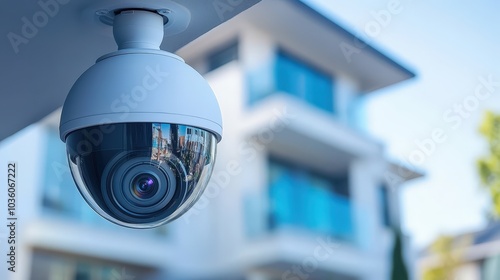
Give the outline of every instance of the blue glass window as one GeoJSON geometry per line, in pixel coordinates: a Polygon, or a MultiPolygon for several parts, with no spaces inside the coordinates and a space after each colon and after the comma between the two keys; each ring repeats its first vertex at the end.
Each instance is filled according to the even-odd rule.
{"type": "Polygon", "coordinates": [[[325,111],[335,113],[333,85],[333,80],[331,76],[325,72],[303,61],[284,51],[278,51],[274,62],[266,66],[251,73],[248,80],[249,86],[249,100],[251,104],[273,93],[280,92],[291,95],[325,111]],[[271,80],[267,77],[263,77],[263,75],[271,75],[271,80]]]}
{"type": "Polygon", "coordinates": [[[334,179],[321,175],[315,174],[307,170],[275,159],[270,159],[269,191],[271,210],[270,208],[269,224],[271,229],[286,227],[292,227],[305,229],[319,233],[332,235],[345,240],[352,240],[353,236],[353,227],[351,211],[351,207],[348,190],[348,183],[346,178],[334,179]]]}

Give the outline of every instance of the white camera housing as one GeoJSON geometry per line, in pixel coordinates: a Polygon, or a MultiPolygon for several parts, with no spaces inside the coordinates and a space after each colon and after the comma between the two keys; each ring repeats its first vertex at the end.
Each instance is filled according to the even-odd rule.
{"type": "Polygon", "coordinates": [[[68,95],[63,107],[60,125],[60,137],[67,145],[68,158],[72,174],[80,192],[93,209],[106,219],[123,226],[135,228],[148,228],[158,226],[177,218],[190,208],[201,195],[209,180],[215,160],[216,144],[222,139],[222,118],[217,100],[211,88],[201,75],[189,66],[178,56],[159,49],[164,33],[163,25],[169,20],[154,11],[129,9],[115,12],[113,31],[119,50],[103,56],[77,80],[68,95]]]}

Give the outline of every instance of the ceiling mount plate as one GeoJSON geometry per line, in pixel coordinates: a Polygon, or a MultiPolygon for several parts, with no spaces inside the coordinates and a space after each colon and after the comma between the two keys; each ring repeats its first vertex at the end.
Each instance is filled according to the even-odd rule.
{"type": "Polygon", "coordinates": [[[104,36],[112,38],[112,34],[110,25],[113,21],[115,11],[130,9],[140,9],[144,10],[155,11],[169,20],[166,22],[164,32],[167,39],[163,41],[161,48],[166,51],[174,52],[214,28],[222,24],[248,9],[262,0],[212,0],[208,1],[192,0],[86,0],[84,6],[80,6],[78,9],[81,16],[79,20],[80,25],[93,29],[95,33],[99,33],[104,36]]]}
{"type": "MultiPolygon", "coordinates": [[[[107,25],[113,26],[115,17],[117,14],[125,10],[117,10],[113,11],[105,10],[99,10],[95,12],[101,22],[107,25]]],[[[148,11],[159,14],[160,15],[164,18],[164,25],[165,25],[170,21],[168,15],[172,11],[163,9],[158,11],[154,10],[150,11],[151,10],[146,10],[148,11]]],[[[144,10],[142,9],[136,9],[139,10],[144,10]]]]}
{"type": "Polygon", "coordinates": [[[191,21],[191,13],[189,9],[178,3],[170,0],[158,1],[153,1],[102,1],[98,6],[94,6],[86,10],[90,12],[93,10],[93,14],[90,16],[94,17],[93,23],[97,21],[108,26],[112,26],[114,21],[115,15],[124,10],[145,10],[157,13],[164,18],[164,27],[166,36],[170,36],[184,32],[188,27],[191,21]]]}

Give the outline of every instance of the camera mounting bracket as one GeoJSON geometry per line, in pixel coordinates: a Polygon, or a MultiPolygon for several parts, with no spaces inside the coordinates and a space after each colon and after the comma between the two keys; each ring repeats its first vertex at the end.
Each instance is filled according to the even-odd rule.
{"type": "Polygon", "coordinates": [[[114,2],[105,8],[101,8],[95,11],[95,15],[101,23],[111,26],[114,26],[116,15],[130,11],[148,11],[160,15],[163,19],[163,26],[165,34],[172,35],[178,34],[185,31],[191,22],[191,14],[188,8],[172,1],[165,1],[160,4],[153,5],[153,4],[142,3],[140,4],[136,3],[132,4],[125,1],[121,1],[117,3],[114,2]]]}
{"type": "Polygon", "coordinates": [[[113,19],[113,31],[114,37],[119,49],[152,49],[159,50],[164,36],[164,27],[169,21],[172,22],[169,18],[163,16],[155,11],[133,9],[129,10],[115,11],[116,15],[113,19]]]}
{"type": "Polygon", "coordinates": [[[83,20],[88,24],[92,24],[96,30],[101,30],[102,33],[109,36],[111,27],[114,23],[117,14],[125,10],[144,10],[154,12],[162,16],[164,25],[164,36],[169,39],[162,43],[162,49],[171,52],[175,51],[216,27],[220,25],[251,7],[262,0],[213,0],[209,1],[189,0],[122,0],[118,1],[114,0],[105,0],[96,2],[82,9],[83,20]]]}

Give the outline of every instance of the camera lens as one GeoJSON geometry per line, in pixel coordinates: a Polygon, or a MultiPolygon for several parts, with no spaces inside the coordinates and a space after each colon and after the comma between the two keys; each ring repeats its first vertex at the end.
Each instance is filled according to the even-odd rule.
{"type": "Polygon", "coordinates": [[[163,162],[159,162],[151,159],[151,157],[145,157],[143,151],[128,151],[117,155],[112,160],[108,162],[103,174],[101,185],[101,192],[109,213],[123,221],[134,223],[143,223],[158,219],[158,217],[166,217],[174,213],[185,200],[187,192],[187,176],[175,157],[165,158],[163,162]]]}
{"type": "Polygon", "coordinates": [[[114,176],[116,184],[113,185],[112,192],[116,202],[123,210],[133,213],[154,213],[169,203],[175,189],[175,181],[170,174],[163,169],[152,165],[148,162],[143,162],[132,159],[124,164],[116,170],[114,176]]]}
{"type": "Polygon", "coordinates": [[[158,192],[159,186],[159,182],[155,177],[150,174],[141,174],[135,177],[132,182],[131,187],[132,192],[136,198],[146,200],[152,198],[158,192]]]}
{"type": "Polygon", "coordinates": [[[216,150],[216,137],[209,132],[197,128],[171,124],[145,123],[127,123],[123,124],[113,124],[113,131],[103,136],[102,143],[83,148],[82,144],[90,143],[89,135],[101,127],[92,127],[72,132],[67,139],[68,158],[72,174],[80,192],[93,209],[105,218],[119,225],[134,228],[150,228],[174,220],[190,209],[199,198],[208,182],[214,165],[216,150]]]}

